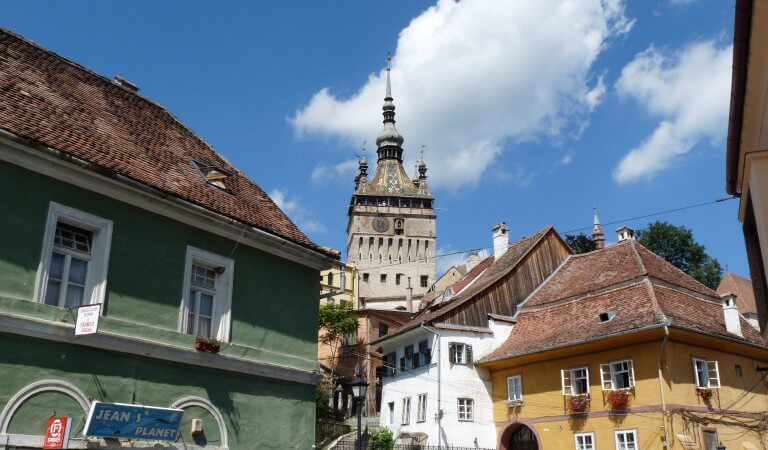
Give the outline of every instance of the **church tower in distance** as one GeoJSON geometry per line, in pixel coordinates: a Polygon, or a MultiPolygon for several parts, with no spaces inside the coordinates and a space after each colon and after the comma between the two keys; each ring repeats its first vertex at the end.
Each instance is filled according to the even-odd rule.
{"type": "Polygon", "coordinates": [[[359,163],[359,171],[355,179],[355,187],[348,213],[347,238],[347,259],[358,267],[360,306],[372,309],[399,309],[416,310],[421,298],[435,281],[435,253],[436,237],[434,201],[428,186],[426,173],[427,169],[422,156],[415,179],[410,179],[404,169],[402,156],[404,139],[395,128],[395,108],[391,92],[390,71],[388,66],[383,113],[383,128],[377,137],[377,163],[372,179],[368,180],[368,164],[363,156],[359,163]]]}

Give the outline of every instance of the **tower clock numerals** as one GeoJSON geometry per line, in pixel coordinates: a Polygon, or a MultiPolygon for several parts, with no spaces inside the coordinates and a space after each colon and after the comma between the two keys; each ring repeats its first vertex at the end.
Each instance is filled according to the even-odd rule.
{"type": "Polygon", "coordinates": [[[375,217],[373,220],[372,225],[374,229],[378,232],[385,232],[388,230],[389,226],[389,222],[387,218],[383,217],[375,217]]]}

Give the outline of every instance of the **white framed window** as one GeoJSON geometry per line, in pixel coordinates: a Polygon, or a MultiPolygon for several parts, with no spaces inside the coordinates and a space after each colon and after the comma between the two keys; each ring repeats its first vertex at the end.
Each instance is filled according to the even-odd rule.
{"type": "Polygon", "coordinates": [[[408,425],[410,422],[411,397],[406,397],[403,399],[402,410],[402,417],[401,424],[404,425],[408,425]]]}
{"type": "Polygon", "coordinates": [[[614,362],[600,365],[602,390],[615,390],[628,389],[634,387],[634,373],[632,360],[622,360],[614,362]]]}
{"type": "Polygon", "coordinates": [[[705,389],[712,388],[719,388],[720,386],[718,361],[709,361],[699,358],[693,358],[693,364],[694,376],[696,387],[705,389]]]}
{"type": "Polygon", "coordinates": [[[579,433],[575,434],[575,450],[595,450],[595,442],[594,433],[590,432],[586,433],[579,433]]]}
{"type": "Polygon", "coordinates": [[[561,380],[562,394],[568,396],[584,395],[589,393],[589,371],[587,366],[561,370],[561,380]]]}
{"type": "Polygon", "coordinates": [[[507,378],[508,396],[508,403],[520,403],[523,399],[521,379],[521,375],[515,375],[507,378]]]}
{"type": "Polygon", "coordinates": [[[357,345],[358,343],[358,331],[356,328],[353,332],[345,333],[342,337],[342,345],[347,346],[357,345]]]}
{"type": "Polygon", "coordinates": [[[425,422],[426,420],[427,397],[426,393],[422,394],[419,394],[417,401],[418,401],[417,408],[417,422],[425,422]]]}
{"type": "Polygon", "coordinates": [[[181,332],[192,335],[215,338],[220,341],[229,342],[230,338],[231,310],[231,300],[234,266],[234,260],[189,246],[186,252],[184,277],[179,328],[181,332]]]}
{"type": "Polygon", "coordinates": [[[458,421],[473,421],[474,400],[470,398],[458,398],[458,421]]]}
{"type": "Polygon", "coordinates": [[[389,420],[389,424],[392,425],[394,424],[395,407],[395,403],[393,402],[389,402],[388,404],[389,420]]]}
{"type": "Polygon", "coordinates": [[[449,343],[449,359],[450,363],[455,364],[467,365],[472,364],[473,360],[472,353],[472,349],[471,345],[460,343],[449,343]]]}
{"type": "Polygon", "coordinates": [[[107,275],[113,225],[111,221],[55,202],[50,202],[44,234],[42,249],[36,280],[34,297],[36,301],[58,307],[73,307],[104,302],[106,294],[107,275]]]}
{"type": "Polygon", "coordinates": [[[616,450],[637,450],[637,438],[635,430],[621,430],[615,432],[615,440],[616,450]]]}

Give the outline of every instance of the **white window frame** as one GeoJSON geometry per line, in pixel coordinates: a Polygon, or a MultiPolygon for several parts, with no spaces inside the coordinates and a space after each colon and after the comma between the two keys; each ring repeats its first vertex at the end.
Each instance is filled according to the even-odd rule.
{"type": "Polygon", "coordinates": [[[717,361],[711,361],[701,358],[692,358],[695,386],[699,389],[710,389],[719,388],[720,386],[719,366],[717,361]],[[703,372],[706,376],[706,380],[701,380],[699,376],[699,364],[703,364],[703,372]]]}
{"type": "Polygon", "coordinates": [[[411,396],[403,398],[402,410],[401,425],[410,425],[410,414],[411,400],[411,396]]]}
{"type": "Polygon", "coordinates": [[[630,450],[638,450],[639,450],[639,446],[637,434],[636,430],[633,429],[629,430],[618,430],[614,432],[615,446],[616,450],[629,450],[627,446],[620,447],[619,439],[619,435],[632,435],[633,439],[633,444],[634,448],[630,450]]]}
{"type": "Polygon", "coordinates": [[[564,396],[585,395],[590,393],[589,366],[581,366],[567,369],[561,369],[561,383],[562,393],[564,396]],[[583,369],[586,374],[586,392],[580,393],[574,393],[574,383],[577,379],[575,375],[575,372],[583,369]]]}
{"type": "Polygon", "coordinates": [[[473,353],[471,345],[459,342],[449,342],[449,361],[451,364],[464,365],[472,365],[473,361],[471,361],[473,353]],[[457,346],[461,346],[461,349],[457,354],[454,350],[457,346]],[[454,359],[454,354],[456,354],[460,359],[454,359]]]}
{"type": "Polygon", "coordinates": [[[458,421],[463,422],[474,422],[474,399],[470,398],[457,398],[457,415],[458,421]],[[462,401],[465,401],[464,419],[462,415],[461,407],[462,401]]]}
{"type": "Polygon", "coordinates": [[[394,424],[395,416],[395,402],[389,402],[388,404],[389,420],[389,424],[392,425],[394,424]]]}
{"type": "Polygon", "coordinates": [[[214,296],[213,315],[211,326],[211,336],[222,342],[230,342],[232,291],[234,272],[234,260],[187,245],[184,270],[184,279],[180,305],[180,313],[178,331],[182,333],[186,332],[188,325],[188,297],[191,286],[191,272],[193,264],[207,267],[218,268],[216,282],[216,292],[214,296]]]}
{"type": "MultiPolygon", "coordinates": [[[[35,283],[34,298],[36,302],[44,303],[50,267],[51,256],[54,248],[54,237],[57,223],[61,222],[91,232],[91,255],[88,265],[82,305],[105,303],[107,288],[107,278],[113,226],[112,221],[89,213],[54,202],[50,202],[46,222],[41,253],[35,283]]],[[[102,315],[105,309],[101,307],[102,315]]]]}
{"type": "Polygon", "coordinates": [[[635,379],[633,361],[634,360],[628,359],[613,361],[607,364],[601,364],[600,369],[601,383],[603,391],[624,390],[633,389],[635,386],[635,379]],[[614,372],[613,368],[615,364],[620,364],[623,363],[629,363],[629,386],[622,388],[616,388],[615,375],[620,372],[614,372]]]}
{"type": "Polygon", "coordinates": [[[522,376],[520,374],[507,377],[508,404],[520,404],[523,402],[522,381],[522,376]],[[512,386],[514,385],[516,379],[517,393],[513,392],[512,386]]]}
{"type": "Polygon", "coordinates": [[[574,435],[575,449],[578,450],[595,450],[596,447],[595,442],[595,437],[593,432],[587,432],[583,433],[578,433],[574,435]],[[585,443],[581,444],[579,442],[579,437],[584,438],[590,438],[590,444],[585,443]]]}
{"type": "Polygon", "coordinates": [[[418,395],[417,400],[417,415],[416,422],[418,423],[427,421],[426,420],[427,397],[427,393],[423,393],[418,395]]]}

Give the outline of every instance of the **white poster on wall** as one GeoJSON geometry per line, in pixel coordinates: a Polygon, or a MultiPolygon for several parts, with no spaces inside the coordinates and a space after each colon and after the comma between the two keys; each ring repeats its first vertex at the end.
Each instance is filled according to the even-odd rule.
{"type": "Polygon", "coordinates": [[[101,304],[93,304],[95,305],[80,306],[78,310],[76,325],[75,330],[75,335],[81,335],[94,334],[97,332],[100,313],[101,304]]]}

